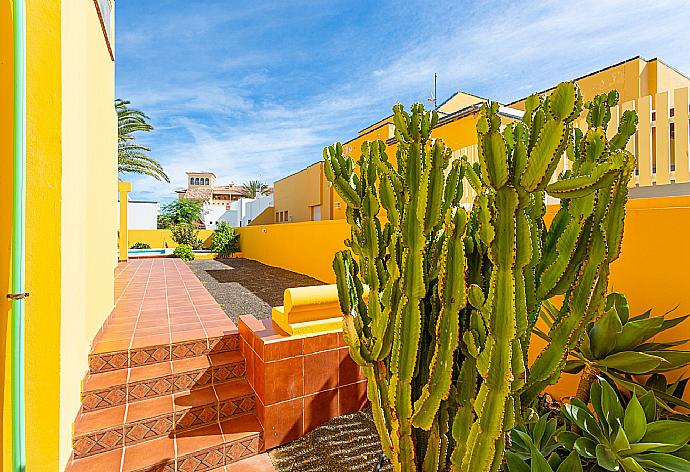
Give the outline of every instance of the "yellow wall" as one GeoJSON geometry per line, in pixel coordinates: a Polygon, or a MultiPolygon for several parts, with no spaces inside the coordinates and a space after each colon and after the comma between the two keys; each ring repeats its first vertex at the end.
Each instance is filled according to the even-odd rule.
{"type": "MultiPolygon", "coordinates": [[[[128,230],[128,247],[130,247],[137,242],[141,242],[149,244],[153,248],[163,248],[167,247],[172,248],[177,247],[177,243],[174,242],[172,238],[172,231],[168,229],[155,230],[128,230]]],[[[198,236],[203,242],[203,246],[207,248],[210,247],[212,237],[214,230],[199,230],[198,236]]]]}
{"type": "MultiPolygon", "coordinates": [[[[11,4],[9,0],[0,0],[0,175],[12,176],[13,134],[13,80],[12,19],[11,4]]],[[[0,465],[0,470],[11,470],[11,442],[12,438],[11,407],[11,304],[6,297],[0,295],[0,404],[2,408],[2,424],[0,428],[0,440],[2,447],[0,465]]],[[[12,178],[6,178],[4,184],[0,186],[0,294],[9,293],[11,289],[10,273],[11,261],[11,226],[12,204],[12,178]]]]}
{"type": "MultiPolygon", "coordinates": [[[[690,247],[687,243],[687,236],[690,232],[690,197],[667,197],[661,198],[632,200],[628,203],[624,239],[621,257],[612,265],[611,290],[622,292],[627,296],[632,313],[640,313],[652,307],[654,314],[661,314],[678,305],[674,316],[690,313],[690,247]]],[[[334,253],[344,247],[342,241],[349,236],[349,227],[344,220],[240,228],[242,253],[246,257],[267,264],[311,276],[327,283],[333,283],[335,279],[331,266],[334,253]]],[[[550,391],[555,395],[573,394],[576,383],[576,377],[564,374],[562,382],[550,391]]],[[[690,322],[686,322],[669,335],[676,339],[690,338],[690,322]]],[[[536,338],[532,343],[530,354],[533,359],[544,344],[536,338]]],[[[549,216],[554,214],[558,207],[551,205],[548,209],[549,216]]]]}
{"type": "Polygon", "coordinates": [[[331,265],[334,253],[338,250],[345,248],[343,242],[351,233],[345,220],[340,220],[331,220],[274,225],[250,226],[239,228],[240,238],[240,246],[244,257],[258,261],[268,265],[283,268],[310,276],[327,283],[333,283],[335,280],[331,265]]]}
{"type": "Polygon", "coordinates": [[[114,280],[113,273],[116,263],[117,208],[113,205],[104,205],[99,195],[117,196],[117,167],[116,114],[114,108],[114,63],[110,58],[94,2],[62,2],[62,229],[61,233],[62,255],[61,361],[60,454],[60,468],[64,468],[70,454],[72,425],[80,405],[80,383],[87,368],[88,354],[91,342],[113,307],[114,280]]]}
{"type": "Polygon", "coordinates": [[[26,301],[26,342],[25,361],[26,383],[26,436],[27,470],[55,470],[59,461],[59,442],[61,437],[59,425],[60,407],[60,341],[62,269],[61,262],[61,194],[62,190],[61,131],[61,15],[60,2],[27,2],[27,136],[26,288],[31,295],[26,301]]]}
{"type": "MultiPolygon", "coordinates": [[[[635,58],[576,80],[582,91],[584,100],[590,100],[597,94],[607,92],[613,89],[619,90],[621,104],[640,97],[678,88],[690,86],[690,79],[689,79],[657,59],[647,61],[641,58],[635,58]]],[[[508,106],[524,110],[524,98],[508,106]]]]}
{"type": "MultiPolygon", "coordinates": [[[[114,197],[117,183],[116,164],[116,119],[113,107],[114,66],[109,56],[93,2],[27,2],[27,40],[26,285],[30,296],[26,302],[25,340],[26,426],[27,471],[63,470],[71,450],[72,424],[80,404],[80,381],[85,373],[90,342],[112,307],[116,225],[114,205],[103,205],[99,196],[110,194],[114,197]]],[[[1,0],[0,8],[0,172],[11,177],[12,128],[11,49],[11,1],[1,0]]],[[[10,425],[9,383],[7,326],[9,322],[7,301],[3,295],[0,305],[4,320],[0,331],[3,362],[3,432],[2,468],[9,471],[11,455],[9,429],[10,425]]],[[[11,187],[8,176],[0,191],[0,266],[9,267],[11,223],[11,187]]],[[[9,270],[0,270],[0,286],[7,287],[9,270]]]]}
{"type": "Polygon", "coordinates": [[[312,221],[312,214],[310,207],[315,206],[321,206],[321,219],[330,219],[330,201],[324,201],[322,192],[323,188],[323,165],[320,161],[310,166],[274,183],[274,222],[281,222],[275,219],[275,214],[284,211],[288,212],[288,221],[295,222],[312,221]]]}

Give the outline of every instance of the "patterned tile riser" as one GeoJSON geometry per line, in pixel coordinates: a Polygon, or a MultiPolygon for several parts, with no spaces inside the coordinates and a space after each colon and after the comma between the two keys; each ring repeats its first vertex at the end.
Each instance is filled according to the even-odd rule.
{"type": "Polygon", "coordinates": [[[122,426],[75,437],[73,441],[74,457],[79,458],[108,451],[119,447],[131,445],[165,436],[175,431],[182,431],[200,427],[217,422],[255,413],[255,400],[253,394],[242,397],[222,402],[218,405],[207,405],[193,408],[173,414],[168,414],[135,422],[122,426]]]}
{"type": "Polygon", "coordinates": [[[97,373],[111,371],[126,368],[153,364],[173,359],[173,360],[239,350],[239,339],[238,334],[228,336],[212,338],[208,340],[197,340],[169,345],[161,345],[132,349],[128,351],[121,351],[98,354],[89,355],[89,369],[91,373],[97,373]]]}
{"type": "Polygon", "coordinates": [[[177,458],[177,461],[172,460],[164,463],[136,470],[132,472],[200,472],[210,470],[234,463],[242,459],[256,455],[261,451],[261,439],[259,435],[258,435],[206,449],[177,458]]]}
{"type": "Polygon", "coordinates": [[[244,378],[246,370],[244,361],[211,368],[200,369],[170,376],[159,377],[129,384],[114,386],[108,389],[85,392],[82,396],[82,408],[84,412],[94,411],[100,409],[124,404],[168,394],[181,392],[224,382],[244,378]]]}
{"type": "Polygon", "coordinates": [[[261,440],[259,434],[245,439],[206,449],[181,457],[177,458],[177,470],[181,472],[200,472],[214,469],[224,465],[228,465],[241,459],[252,456],[259,453],[259,448],[261,440]]]}

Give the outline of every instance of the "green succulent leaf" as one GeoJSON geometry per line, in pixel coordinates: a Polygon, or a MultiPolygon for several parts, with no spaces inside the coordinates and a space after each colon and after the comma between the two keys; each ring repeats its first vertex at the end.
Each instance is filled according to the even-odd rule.
{"type": "Polygon", "coordinates": [[[602,444],[598,444],[596,447],[596,456],[597,464],[606,470],[611,471],[618,471],[620,467],[617,460],[615,455],[611,449],[602,444]]]}
{"type": "Polygon", "coordinates": [[[624,423],[624,429],[631,443],[636,443],[642,439],[646,431],[647,422],[645,416],[644,410],[635,393],[634,392],[625,410],[624,423]]]}
{"type": "Polygon", "coordinates": [[[642,374],[649,373],[658,367],[667,361],[662,357],[641,352],[631,351],[614,353],[597,362],[604,367],[632,374],[642,374]]]}

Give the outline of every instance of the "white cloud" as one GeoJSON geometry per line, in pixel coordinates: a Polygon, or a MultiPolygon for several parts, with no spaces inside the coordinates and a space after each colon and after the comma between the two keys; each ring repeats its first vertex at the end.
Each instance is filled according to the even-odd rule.
{"type": "MultiPolygon", "coordinates": [[[[257,178],[271,182],[320,159],[320,147],[338,139],[344,141],[389,112],[392,103],[426,99],[433,87],[433,73],[439,73],[440,99],[459,89],[507,102],[562,81],[640,54],[649,58],[658,56],[681,71],[690,72],[690,56],[686,53],[690,37],[687,21],[688,2],[666,1],[649,2],[588,0],[579,2],[492,2],[471,5],[457,4],[449,15],[421,11],[409,36],[379,52],[383,61],[356,68],[350,74],[323,81],[315,80],[302,100],[281,96],[274,83],[269,95],[261,92],[272,79],[272,65],[280,56],[270,51],[251,51],[219,61],[214,71],[223,73],[205,77],[201,71],[171,69],[171,77],[155,87],[145,87],[131,79],[118,91],[152,116],[158,129],[167,131],[168,141],[152,140],[153,156],[161,161],[173,181],[169,186],[145,177],[133,177],[135,192],[160,200],[174,197],[173,189],[185,186],[185,170],[214,170],[220,182],[240,182],[257,178]]],[[[200,26],[201,18],[191,18],[202,33],[221,23],[217,19],[200,26]]],[[[353,64],[362,58],[342,56],[341,63],[353,64]]],[[[247,25],[247,35],[262,25],[247,25]]],[[[133,43],[142,39],[132,35],[128,40],[133,43]]],[[[410,16],[418,14],[411,7],[410,16]]]]}

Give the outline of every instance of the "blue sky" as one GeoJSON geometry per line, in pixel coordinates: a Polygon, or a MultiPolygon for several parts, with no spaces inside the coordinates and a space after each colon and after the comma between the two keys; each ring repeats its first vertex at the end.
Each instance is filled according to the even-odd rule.
{"type": "Polygon", "coordinates": [[[147,177],[127,176],[134,186],[133,197],[165,201],[174,197],[173,190],[185,186],[185,170],[211,170],[221,183],[258,179],[270,183],[319,160],[323,146],[355,137],[357,131],[388,115],[393,104],[425,101],[433,93],[433,74],[438,73],[438,103],[458,89],[507,103],[528,94],[634,56],[657,57],[680,70],[690,74],[689,1],[540,1],[536,2],[468,1],[345,1],[119,0],[116,5],[116,95],[148,113],[156,130],[138,139],[152,148],[152,156],[161,162],[171,178],[171,185],[147,177]]]}

